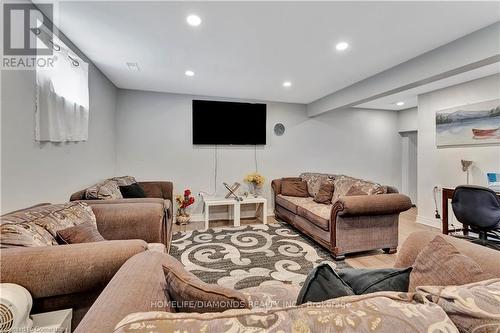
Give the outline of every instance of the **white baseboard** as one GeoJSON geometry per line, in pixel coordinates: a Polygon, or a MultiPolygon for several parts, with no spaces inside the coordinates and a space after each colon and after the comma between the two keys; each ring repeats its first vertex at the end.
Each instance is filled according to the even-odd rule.
{"type": "Polygon", "coordinates": [[[441,228],[441,221],[440,219],[430,218],[419,215],[417,215],[416,222],[421,224],[436,228],[440,230],[441,228]]]}
{"type": "MultiPolygon", "coordinates": [[[[228,218],[228,217],[227,213],[221,213],[219,214],[213,214],[215,215],[210,214],[210,220],[223,220],[228,218]]],[[[204,214],[198,213],[200,214],[191,214],[191,221],[196,222],[200,222],[204,221],[204,214]]],[[[269,211],[267,215],[269,218],[269,216],[273,217],[274,216],[274,212],[273,210],[269,211]]],[[[241,216],[241,218],[249,218],[253,216],[247,216],[243,215],[245,216],[241,216]]]]}

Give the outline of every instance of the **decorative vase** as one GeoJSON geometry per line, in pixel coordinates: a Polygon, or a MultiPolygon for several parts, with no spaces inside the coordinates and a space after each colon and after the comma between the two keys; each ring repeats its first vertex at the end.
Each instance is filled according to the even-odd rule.
{"type": "Polygon", "coordinates": [[[257,197],[260,195],[260,188],[254,183],[249,183],[249,191],[252,196],[257,197]]]}
{"type": "Polygon", "coordinates": [[[176,220],[177,224],[184,225],[190,222],[191,216],[187,213],[185,208],[180,208],[176,217],[176,220]]]}

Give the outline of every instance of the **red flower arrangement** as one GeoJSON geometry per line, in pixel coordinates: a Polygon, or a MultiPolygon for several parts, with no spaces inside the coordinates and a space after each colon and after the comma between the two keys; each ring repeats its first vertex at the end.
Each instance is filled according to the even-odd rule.
{"type": "Polygon", "coordinates": [[[178,206],[178,215],[185,216],[189,216],[186,212],[186,208],[193,204],[195,201],[194,197],[191,196],[191,191],[188,189],[186,189],[183,195],[177,195],[176,198],[176,202],[178,206]]]}

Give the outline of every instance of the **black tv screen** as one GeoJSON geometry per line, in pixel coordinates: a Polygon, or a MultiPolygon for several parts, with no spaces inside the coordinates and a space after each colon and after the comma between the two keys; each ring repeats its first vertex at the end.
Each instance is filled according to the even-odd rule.
{"type": "Polygon", "coordinates": [[[193,124],[193,144],[198,145],[266,145],[266,104],[261,104],[230,102],[199,100],[193,100],[192,108],[193,124]]]}

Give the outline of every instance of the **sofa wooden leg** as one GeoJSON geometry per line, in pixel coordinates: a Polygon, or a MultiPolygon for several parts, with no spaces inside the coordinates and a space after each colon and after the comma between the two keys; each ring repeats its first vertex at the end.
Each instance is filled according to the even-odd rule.
{"type": "Polygon", "coordinates": [[[334,260],[337,261],[341,261],[345,259],[345,255],[333,255],[334,260]]]}
{"type": "Polygon", "coordinates": [[[384,248],[383,251],[388,254],[393,254],[397,252],[397,248],[384,248]]]}

